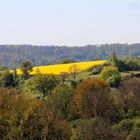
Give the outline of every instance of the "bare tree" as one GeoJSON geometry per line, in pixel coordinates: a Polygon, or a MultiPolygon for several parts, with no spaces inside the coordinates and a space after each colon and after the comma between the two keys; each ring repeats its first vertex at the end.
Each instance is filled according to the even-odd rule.
{"type": "Polygon", "coordinates": [[[62,80],[62,84],[64,84],[66,80],[67,76],[68,78],[68,73],[66,72],[61,72],[60,75],[62,80]]]}
{"type": "Polygon", "coordinates": [[[69,71],[74,79],[76,79],[76,76],[79,70],[79,68],[77,64],[73,64],[73,65],[69,67],[69,71]]]}

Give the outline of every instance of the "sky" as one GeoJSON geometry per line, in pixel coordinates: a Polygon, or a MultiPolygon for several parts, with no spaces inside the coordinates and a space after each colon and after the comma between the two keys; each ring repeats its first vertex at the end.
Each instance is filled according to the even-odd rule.
{"type": "Polygon", "coordinates": [[[83,46],[89,44],[94,44],[117,43],[136,43],[140,42],[140,0],[0,0],[0,44],[21,44],[44,45],[58,45],[79,46],[83,46]]]}

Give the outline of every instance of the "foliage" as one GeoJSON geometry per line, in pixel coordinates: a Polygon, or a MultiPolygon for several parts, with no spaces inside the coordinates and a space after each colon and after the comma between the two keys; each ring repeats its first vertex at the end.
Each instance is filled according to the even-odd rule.
{"type": "Polygon", "coordinates": [[[107,80],[111,87],[117,87],[119,84],[121,80],[121,77],[120,72],[119,72],[117,67],[109,66],[105,66],[107,67],[104,67],[100,75],[101,75],[102,78],[107,80]]]}
{"type": "Polygon", "coordinates": [[[64,58],[59,62],[62,64],[74,63],[77,62],[73,59],[68,58],[64,58]]]}
{"type": "Polygon", "coordinates": [[[136,78],[132,78],[134,79],[131,79],[125,82],[120,88],[120,93],[117,95],[119,95],[118,99],[119,98],[121,104],[120,107],[121,107],[123,111],[125,116],[123,117],[131,118],[135,116],[140,115],[140,101],[139,103],[140,97],[140,93],[139,95],[140,87],[140,80],[136,78]]]}
{"type": "Polygon", "coordinates": [[[106,79],[107,79],[113,75],[114,74],[118,73],[118,69],[116,67],[112,66],[108,66],[104,67],[101,73],[101,78],[106,79]]]}
{"type": "Polygon", "coordinates": [[[100,74],[101,70],[102,69],[96,68],[92,71],[92,75],[100,74]]]}
{"type": "Polygon", "coordinates": [[[0,76],[0,86],[5,87],[14,87],[16,85],[16,81],[14,79],[13,74],[8,71],[3,72],[0,76]]]}
{"type": "Polygon", "coordinates": [[[95,119],[83,120],[79,120],[77,124],[76,123],[76,127],[73,127],[73,135],[72,140],[95,140],[93,139],[98,140],[112,140],[112,133],[108,123],[103,119],[101,118],[93,118],[95,119]]]}
{"type": "Polygon", "coordinates": [[[76,89],[77,85],[78,85],[78,81],[74,80],[71,80],[70,83],[71,83],[71,87],[74,89],[76,89]]]}
{"type": "Polygon", "coordinates": [[[109,91],[110,93],[108,85],[105,81],[101,79],[94,78],[92,79],[88,79],[84,81],[79,84],[76,90],[75,99],[75,108],[77,109],[76,111],[80,117],[84,118],[95,117],[100,117],[109,118],[111,115],[111,109],[113,105],[112,106],[111,94],[110,96],[109,91]]]}
{"type": "Polygon", "coordinates": [[[131,57],[127,58],[125,58],[124,61],[124,71],[133,71],[140,70],[140,59],[135,58],[131,57]]]}
{"type": "Polygon", "coordinates": [[[74,64],[75,65],[71,65],[69,68],[69,71],[74,79],[76,79],[76,76],[79,71],[79,69],[78,65],[74,64]]]}
{"type": "Polygon", "coordinates": [[[54,89],[52,93],[49,97],[48,101],[51,105],[51,107],[53,107],[56,111],[59,114],[66,119],[67,119],[71,116],[69,116],[71,111],[71,106],[73,99],[74,94],[73,89],[72,90],[69,86],[63,85],[59,85],[61,86],[58,86],[54,89]]]}
{"type": "Polygon", "coordinates": [[[111,74],[113,75],[107,79],[108,82],[111,87],[118,87],[119,83],[120,84],[121,79],[121,75],[118,71],[118,73],[111,74]]]}
{"type": "Polygon", "coordinates": [[[54,88],[55,86],[56,88],[57,80],[54,75],[37,75],[35,76],[34,76],[26,81],[25,82],[24,87],[24,91],[27,93],[31,94],[31,93],[36,95],[39,96],[45,96],[50,93],[51,93],[51,92],[54,88]]]}
{"type": "Polygon", "coordinates": [[[16,66],[20,66],[18,65],[27,58],[32,61],[34,66],[46,65],[50,64],[54,64],[58,62],[64,58],[69,58],[73,59],[77,61],[98,60],[102,59],[103,60],[107,59],[110,57],[111,57],[112,52],[116,52],[119,57],[123,57],[130,56],[139,57],[140,55],[140,44],[122,44],[116,43],[118,44],[108,44],[94,45],[90,45],[79,47],[55,46],[42,46],[22,45],[1,45],[0,48],[0,59],[1,65],[6,66],[10,66],[10,69],[14,69],[13,68],[11,64],[15,63],[16,66]]]}
{"type": "MultiPolygon", "coordinates": [[[[135,76],[135,72],[133,72],[127,80],[123,80],[118,86],[120,79],[120,63],[116,63],[119,65],[101,66],[94,66],[94,69],[100,67],[102,70],[100,77],[91,75],[92,78],[87,78],[89,73],[86,70],[86,75],[83,79],[79,76],[76,80],[67,79],[69,78],[66,73],[61,73],[61,76],[47,75],[41,74],[43,69],[33,68],[37,75],[32,75],[31,71],[27,74],[30,74],[29,79],[23,79],[21,75],[17,75],[18,70],[9,71],[1,71],[0,76],[0,139],[23,140],[29,139],[40,140],[44,139],[53,140],[140,140],[140,78],[131,78],[135,76]],[[77,80],[81,78],[83,80],[77,80]]],[[[92,66],[93,62],[82,62],[80,66],[84,66],[86,64],[92,66]]],[[[115,55],[114,54],[114,60],[120,61],[115,55]]],[[[105,51],[101,48],[103,53],[105,56],[105,51]]],[[[125,59],[120,60],[124,63],[125,59]]],[[[69,65],[74,65],[72,64],[67,64],[69,69],[69,65]]],[[[50,68],[54,68],[52,65],[50,68]]]]}
{"type": "Polygon", "coordinates": [[[63,119],[59,118],[59,117],[56,113],[49,109],[49,108],[44,102],[37,99],[31,98],[27,95],[23,95],[17,92],[16,89],[7,89],[1,88],[0,91],[0,115],[1,113],[0,122],[0,135],[1,139],[37,139],[42,140],[40,139],[59,140],[69,140],[71,135],[71,131],[69,126],[67,122],[63,119]]]}
{"type": "Polygon", "coordinates": [[[28,79],[29,77],[30,72],[31,72],[33,67],[31,62],[29,61],[25,61],[21,63],[20,66],[22,73],[24,79],[28,79]]]}

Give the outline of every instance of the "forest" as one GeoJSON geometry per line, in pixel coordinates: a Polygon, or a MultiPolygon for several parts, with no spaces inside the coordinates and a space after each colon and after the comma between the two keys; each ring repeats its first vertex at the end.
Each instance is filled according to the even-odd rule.
{"type": "Polygon", "coordinates": [[[74,68],[70,73],[63,73],[59,75],[44,75],[38,72],[35,76],[30,75],[34,64],[30,61],[24,61],[19,66],[22,71],[22,75],[17,75],[16,68],[11,74],[8,69],[3,66],[3,68],[0,73],[0,139],[5,140],[140,140],[140,59],[136,57],[130,57],[120,58],[114,51],[104,65],[92,66],[79,74],[74,68]]]}
{"type": "Polygon", "coordinates": [[[38,66],[43,65],[60,63],[61,60],[65,58],[68,58],[73,59],[76,61],[86,61],[90,60],[107,59],[110,57],[111,57],[112,53],[115,52],[118,54],[118,57],[124,57],[129,56],[140,57],[140,45],[139,43],[133,44],[121,44],[117,43],[119,44],[113,44],[95,45],[91,45],[74,47],[60,46],[42,46],[22,45],[0,45],[0,65],[7,66],[11,68],[19,66],[22,61],[27,60],[31,60],[34,66],[38,66]]]}

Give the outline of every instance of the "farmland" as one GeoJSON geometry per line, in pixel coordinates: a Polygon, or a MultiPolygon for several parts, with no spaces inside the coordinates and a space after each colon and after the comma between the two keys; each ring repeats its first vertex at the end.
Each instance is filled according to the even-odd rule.
{"type": "MultiPolygon", "coordinates": [[[[58,75],[63,72],[69,72],[69,68],[73,65],[76,65],[78,68],[79,73],[81,71],[83,71],[94,65],[100,65],[105,63],[107,61],[105,60],[97,60],[99,61],[95,61],[79,62],[75,63],[63,64],[57,64],[53,65],[41,66],[34,67],[32,72],[29,74],[34,75],[38,73],[45,74],[53,74],[58,75]]],[[[17,69],[17,74],[22,74],[21,70],[19,69],[17,69]]]]}

